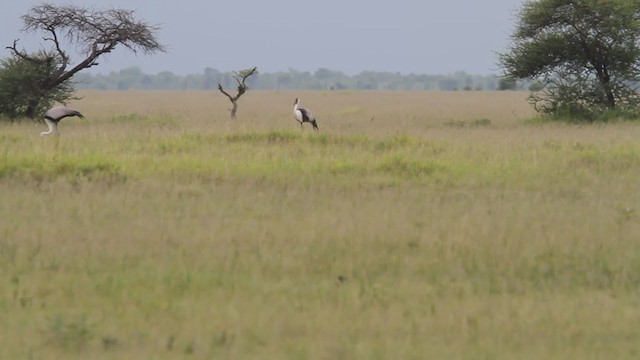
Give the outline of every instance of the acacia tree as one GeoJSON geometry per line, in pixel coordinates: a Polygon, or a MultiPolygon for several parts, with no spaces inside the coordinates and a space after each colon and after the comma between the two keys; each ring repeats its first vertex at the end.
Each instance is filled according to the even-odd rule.
{"type": "MultiPolygon", "coordinates": [[[[98,65],[97,58],[110,52],[120,45],[136,53],[150,54],[165,51],[165,47],[158,42],[156,34],[158,27],[136,19],[134,11],[122,9],[114,9],[100,10],[72,5],[54,5],[45,3],[31,8],[27,14],[21,17],[24,23],[23,32],[41,32],[45,34],[43,40],[51,44],[50,50],[33,54],[17,48],[18,39],[14,41],[12,46],[7,47],[12,53],[15,62],[26,62],[34,69],[38,69],[41,76],[30,80],[36,82],[30,87],[39,90],[20,95],[30,99],[21,115],[33,118],[45,103],[52,101],[50,94],[61,87],[69,87],[71,78],[81,70],[98,65]],[[65,48],[74,47],[82,60],[73,62],[69,53],[65,48]]],[[[4,99],[5,103],[13,99],[4,99]]]]}
{"type": "Polygon", "coordinates": [[[592,120],[615,109],[617,114],[636,117],[640,104],[640,100],[636,87],[640,80],[640,0],[527,0],[518,13],[518,22],[512,37],[512,45],[506,52],[499,55],[499,61],[507,78],[537,80],[544,86],[542,90],[531,94],[530,100],[536,110],[544,114],[592,120]]]}
{"type": "Polygon", "coordinates": [[[234,97],[224,90],[221,84],[218,84],[218,90],[228,97],[232,104],[232,109],[230,109],[230,115],[232,119],[236,119],[237,103],[238,99],[246,92],[247,87],[245,83],[246,79],[251,76],[257,73],[257,67],[253,67],[255,68],[240,71],[235,73],[233,77],[236,81],[238,85],[237,89],[237,93],[234,97]]]}

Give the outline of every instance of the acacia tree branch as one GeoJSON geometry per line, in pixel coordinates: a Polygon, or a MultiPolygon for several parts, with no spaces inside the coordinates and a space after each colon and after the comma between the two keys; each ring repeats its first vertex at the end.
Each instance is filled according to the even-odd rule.
{"type": "Polygon", "coordinates": [[[231,102],[237,101],[239,97],[239,96],[236,95],[235,97],[233,96],[232,96],[224,90],[221,84],[218,84],[218,88],[220,92],[221,92],[228,97],[231,102]]]}
{"type": "Polygon", "coordinates": [[[12,46],[7,46],[6,49],[10,50],[14,55],[19,57],[24,60],[34,63],[44,63],[48,60],[39,58],[29,56],[25,51],[21,51],[17,49],[17,44],[19,40],[20,39],[15,39],[12,46]]]}
{"type": "Polygon", "coordinates": [[[56,51],[60,56],[65,67],[69,61],[69,57],[61,48],[59,40],[55,30],[56,29],[51,27],[47,29],[51,34],[53,36],[49,38],[43,36],[43,40],[48,41],[50,41],[54,43],[56,51]]]}
{"type": "Polygon", "coordinates": [[[57,77],[56,81],[59,83],[63,82],[71,78],[75,74],[81,70],[87,68],[94,66],[99,64],[95,61],[101,54],[111,51],[102,51],[94,50],[86,59],[79,63],[71,69],[57,77]]]}
{"type": "Polygon", "coordinates": [[[242,77],[242,82],[243,86],[245,84],[245,80],[249,77],[253,75],[257,71],[257,67],[255,67],[253,68],[247,72],[245,71],[243,76],[242,77]]]}
{"type": "Polygon", "coordinates": [[[240,96],[246,92],[246,86],[245,82],[247,78],[254,74],[257,70],[257,67],[255,67],[248,71],[246,70],[241,72],[237,75],[233,76],[233,77],[236,81],[238,83],[238,87],[237,89],[238,93],[237,97],[239,98],[240,96]]]}
{"type": "Polygon", "coordinates": [[[53,42],[56,50],[61,60],[58,68],[55,72],[47,81],[47,82],[51,81],[55,81],[55,79],[60,78],[64,73],[70,61],[70,58],[65,51],[62,50],[59,39],[54,27],[49,27],[47,30],[50,32],[52,37],[48,38],[46,37],[42,38],[46,41],[50,41],[53,42]]]}

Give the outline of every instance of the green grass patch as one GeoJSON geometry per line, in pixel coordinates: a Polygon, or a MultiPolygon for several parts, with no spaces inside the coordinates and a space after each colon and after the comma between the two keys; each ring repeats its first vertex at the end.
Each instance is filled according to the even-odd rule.
{"type": "Polygon", "coordinates": [[[380,177],[411,182],[436,180],[450,185],[465,186],[470,183],[501,186],[526,182],[529,186],[544,187],[550,179],[560,184],[612,171],[632,173],[639,169],[640,151],[637,146],[628,143],[605,145],[588,142],[547,139],[538,146],[524,145],[506,152],[497,144],[488,144],[480,150],[469,147],[454,147],[445,141],[420,139],[406,134],[400,134],[384,137],[306,133],[290,130],[270,130],[261,132],[241,132],[214,134],[185,132],[153,138],[126,137],[112,144],[108,139],[75,140],[61,139],[59,144],[43,142],[32,150],[18,151],[22,139],[5,142],[0,149],[0,177],[29,177],[35,179],[54,179],[115,180],[155,178],[180,179],[196,178],[208,182],[214,179],[248,179],[255,178],[279,180],[290,177],[310,178],[339,176],[344,180],[351,176],[353,181],[360,181],[369,176],[380,177]]]}
{"type": "Polygon", "coordinates": [[[63,157],[57,158],[33,157],[22,157],[6,159],[0,163],[0,178],[7,177],[23,177],[38,180],[42,180],[60,178],[71,180],[93,180],[116,179],[125,180],[126,176],[117,163],[97,156],[86,155],[86,156],[63,157]]]}

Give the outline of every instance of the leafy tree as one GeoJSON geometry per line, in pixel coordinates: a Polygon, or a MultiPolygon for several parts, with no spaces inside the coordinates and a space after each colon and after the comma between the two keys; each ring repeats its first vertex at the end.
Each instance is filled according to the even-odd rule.
{"type": "Polygon", "coordinates": [[[29,57],[38,61],[30,61],[18,56],[14,56],[0,60],[0,113],[7,118],[12,119],[26,116],[31,117],[44,112],[54,102],[64,103],[71,98],[74,90],[70,81],[66,80],[49,90],[44,90],[43,82],[50,78],[60,64],[60,59],[53,54],[42,51],[29,57]]]}
{"type": "Polygon", "coordinates": [[[234,97],[225,91],[221,84],[218,84],[218,90],[228,97],[232,104],[232,109],[230,109],[230,115],[232,119],[236,119],[237,103],[238,99],[247,91],[246,80],[251,76],[257,74],[257,67],[251,68],[253,69],[248,69],[237,72],[232,76],[237,83],[237,93],[234,97]]]}
{"type": "Polygon", "coordinates": [[[515,80],[507,78],[500,78],[498,82],[498,90],[502,91],[511,90],[517,90],[517,83],[515,80]]]}
{"type": "Polygon", "coordinates": [[[519,11],[519,19],[512,37],[513,42],[509,50],[498,57],[507,77],[514,79],[538,80],[545,87],[539,92],[531,95],[530,99],[536,110],[544,114],[575,117],[591,120],[615,110],[619,114],[634,116],[640,105],[640,99],[635,87],[640,78],[640,0],[527,0],[519,11]]]}
{"type": "Polygon", "coordinates": [[[52,44],[51,50],[35,54],[31,54],[17,48],[18,39],[8,48],[12,52],[13,58],[3,63],[3,71],[9,71],[30,68],[27,72],[16,72],[10,76],[6,76],[4,81],[12,81],[1,86],[20,88],[19,83],[25,80],[31,80],[30,85],[21,89],[31,94],[14,92],[12,98],[4,98],[5,105],[11,107],[18,98],[31,98],[30,107],[12,109],[9,113],[33,117],[53,101],[63,101],[69,98],[72,86],[69,81],[75,74],[84,69],[98,65],[97,59],[121,45],[136,53],[141,52],[147,54],[164,51],[164,47],[158,41],[155,34],[158,28],[136,19],[133,11],[121,9],[99,10],[72,5],[54,5],[45,3],[31,8],[27,14],[21,17],[24,23],[23,32],[41,32],[45,34],[44,40],[52,44]],[[68,52],[64,50],[65,45],[76,48],[83,59],[74,64],[68,52]],[[42,76],[36,80],[35,75],[42,76]],[[34,84],[39,84],[36,90],[34,84]]]}

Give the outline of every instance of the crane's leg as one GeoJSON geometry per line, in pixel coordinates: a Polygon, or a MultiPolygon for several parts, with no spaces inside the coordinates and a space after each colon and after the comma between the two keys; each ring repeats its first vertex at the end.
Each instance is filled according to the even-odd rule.
{"type": "Polygon", "coordinates": [[[54,135],[54,140],[55,138],[54,145],[54,149],[53,160],[56,161],[59,157],[61,152],[60,149],[60,137],[58,132],[55,132],[54,135]]]}

